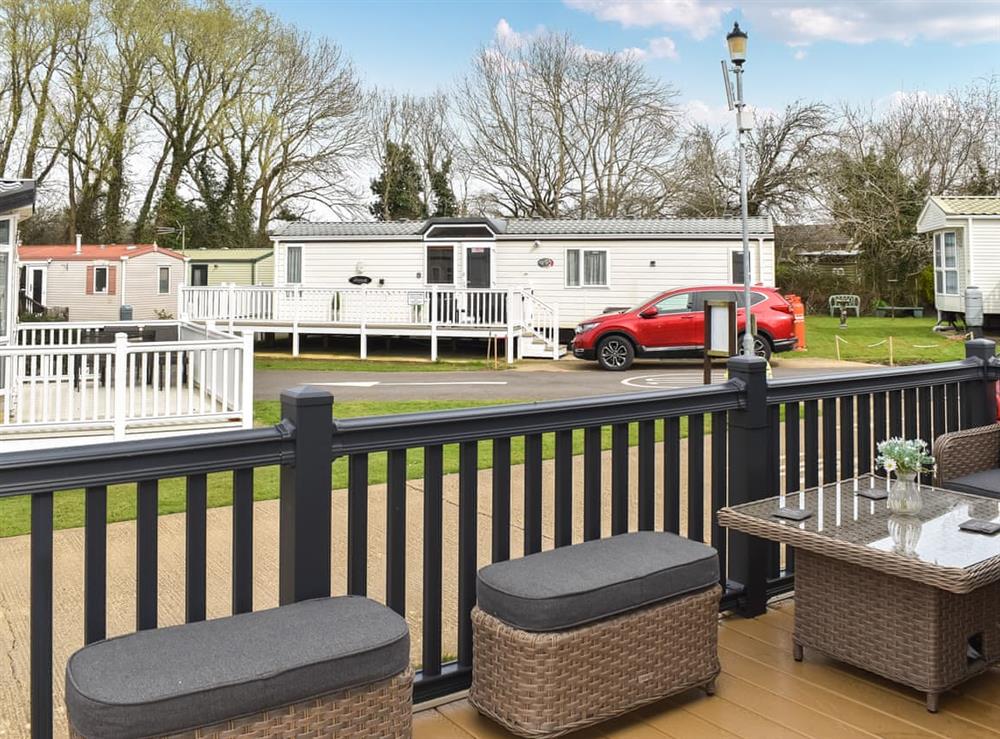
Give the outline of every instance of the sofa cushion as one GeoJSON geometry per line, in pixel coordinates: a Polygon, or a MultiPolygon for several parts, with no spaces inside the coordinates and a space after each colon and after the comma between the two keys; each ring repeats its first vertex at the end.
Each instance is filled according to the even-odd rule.
{"type": "Polygon", "coordinates": [[[573,545],[530,555],[523,558],[489,565],[479,572],[477,582],[478,605],[482,610],[511,625],[527,631],[556,631],[598,620],[648,604],[708,587],[719,581],[718,553],[709,546],[665,532],[637,532],[573,545]]]}
{"type": "Polygon", "coordinates": [[[956,491],[1000,499],[1000,469],[992,469],[945,481],[941,487],[956,491]]]}
{"type": "Polygon", "coordinates": [[[409,661],[409,634],[405,620],[385,607],[362,597],[338,597],[312,600],[270,610],[173,627],[144,631],[92,644],[72,654],[66,669],[66,705],[71,724],[85,737],[137,738],[181,731],[255,713],[387,678],[407,669],[409,661]]]}

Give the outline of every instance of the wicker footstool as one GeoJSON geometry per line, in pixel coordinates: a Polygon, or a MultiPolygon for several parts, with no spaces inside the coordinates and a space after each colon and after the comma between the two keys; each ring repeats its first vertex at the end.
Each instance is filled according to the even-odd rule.
{"type": "Polygon", "coordinates": [[[218,737],[409,737],[411,732],[412,676],[409,666],[409,632],[405,621],[391,610],[362,597],[341,597],[313,600],[261,612],[131,634],[86,646],[71,657],[66,668],[66,702],[71,737],[129,739],[143,737],[218,737]]]}
{"type": "Polygon", "coordinates": [[[489,566],[480,571],[477,584],[478,605],[472,612],[474,651],[472,684],[468,700],[480,711],[514,733],[526,737],[553,737],[615,717],[635,708],[694,687],[702,687],[711,695],[719,668],[717,653],[717,625],[720,594],[717,552],[710,547],[667,533],[639,532],[565,547],[489,566]]]}

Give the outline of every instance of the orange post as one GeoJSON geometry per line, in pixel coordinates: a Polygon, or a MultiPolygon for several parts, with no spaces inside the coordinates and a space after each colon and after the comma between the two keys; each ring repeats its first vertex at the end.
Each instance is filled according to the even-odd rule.
{"type": "Polygon", "coordinates": [[[796,347],[796,351],[801,351],[806,349],[806,335],[805,312],[804,304],[801,298],[796,295],[790,294],[785,297],[791,305],[794,318],[794,329],[797,342],[796,347]]]}

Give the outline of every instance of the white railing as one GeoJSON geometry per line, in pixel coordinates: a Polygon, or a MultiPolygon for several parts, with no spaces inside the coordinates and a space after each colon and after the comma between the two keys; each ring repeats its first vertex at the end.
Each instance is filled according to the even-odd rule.
{"type": "Polygon", "coordinates": [[[440,331],[458,332],[471,328],[470,335],[484,333],[513,336],[521,327],[519,291],[496,289],[466,289],[435,286],[415,289],[387,288],[251,287],[226,285],[214,287],[181,287],[178,299],[178,314],[184,321],[217,322],[233,331],[238,324],[262,329],[287,327],[292,335],[293,354],[298,354],[299,333],[308,333],[308,326],[339,327],[360,335],[362,357],[367,356],[367,337],[370,330],[417,329],[432,338],[432,358],[437,356],[437,336],[440,331]]]}
{"type": "Polygon", "coordinates": [[[519,295],[521,306],[522,327],[523,332],[542,341],[552,353],[552,358],[558,360],[560,356],[559,335],[559,317],[557,305],[550,305],[538,299],[530,291],[521,291],[519,295]]]}
{"type": "Polygon", "coordinates": [[[147,341],[129,342],[126,333],[115,333],[114,343],[38,344],[0,347],[0,361],[7,390],[0,418],[0,434],[25,433],[110,433],[118,440],[132,432],[220,425],[252,426],[253,398],[253,341],[251,333],[239,338],[204,328],[179,324],[179,341],[147,341]]]}
{"type": "MultiPolygon", "coordinates": [[[[177,313],[183,320],[218,323],[232,331],[239,325],[265,330],[287,328],[292,336],[293,354],[298,355],[300,333],[308,333],[309,327],[322,326],[326,332],[339,328],[361,337],[361,357],[367,357],[367,337],[374,330],[382,331],[415,329],[417,334],[431,337],[431,357],[437,359],[437,338],[442,331],[455,336],[468,328],[469,335],[506,336],[511,348],[515,337],[539,339],[558,358],[558,308],[541,302],[528,291],[517,289],[469,289],[434,286],[414,289],[357,287],[347,288],[295,287],[254,287],[227,285],[212,287],[180,287],[177,313]]],[[[514,359],[508,350],[508,360],[514,359]]]]}

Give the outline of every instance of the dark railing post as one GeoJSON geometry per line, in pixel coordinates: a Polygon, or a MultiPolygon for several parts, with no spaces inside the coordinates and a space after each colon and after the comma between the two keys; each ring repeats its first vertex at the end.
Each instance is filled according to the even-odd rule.
{"type": "Polygon", "coordinates": [[[962,384],[962,428],[971,428],[994,423],[997,417],[995,382],[989,363],[996,353],[996,345],[994,341],[986,339],[973,339],[965,343],[966,358],[980,358],[983,362],[983,378],[981,382],[971,381],[962,384]]]}
{"type": "MultiPolygon", "coordinates": [[[[742,408],[729,411],[729,505],[736,505],[769,496],[772,486],[769,481],[777,471],[768,469],[770,436],[768,430],[766,361],[757,357],[733,357],[728,362],[729,378],[743,383],[745,401],[742,408]]],[[[730,531],[729,554],[729,576],[743,585],[744,591],[739,600],[739,614],[750,618],[766,611],[767,569],[767,545],[764,540],[735,531],[730,531]]]]}
{"type": "Polygon", "coordinates": [[[279,546],[279,602],[284,605],[312,598],[329,596],[331,591],[331,479],[333,422],[332,415],[333,398],[327,391],[301,386],[282,392],[281,397],[282,417],[294,427],[295,460],[280,467],[279,546]]]}

